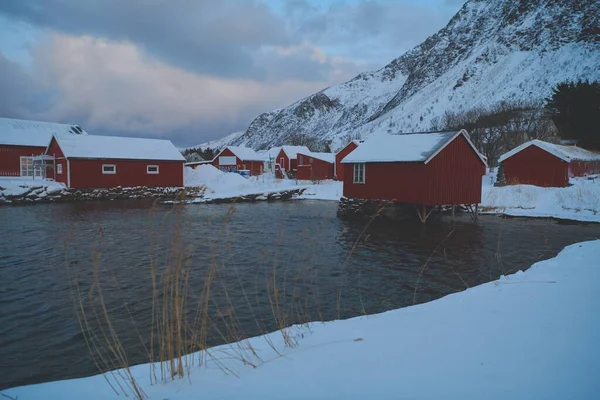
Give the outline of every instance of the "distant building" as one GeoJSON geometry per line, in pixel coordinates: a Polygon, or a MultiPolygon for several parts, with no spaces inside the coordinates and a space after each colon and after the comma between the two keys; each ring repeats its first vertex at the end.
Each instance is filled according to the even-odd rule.
{"type": "Polygon", "coordinates": [[[564,187],[569,185],[569,178],[600,173],[600,154],[589,151],[578,147],[553,144],[539,140],[531,140],[502,155],[499,159],[504,169],[505,180],[507,184],[527,184],[545,187],[564,187]]]}
{"type": "Polygon", "coordinates": [[[218,154],[212,162],[213,165],[221,170],[229,172],[249,171],[249,175],[254,176],[262,174],[264,170],[264,156],[259,155],[256,151],[249,147],[237,146],[228,146],[218,154]]]}
{"type": "Polygon", "coordinates": [[[482,177],[486,172],[487,164],[473,144],[465,130],[458,131],[410,134],[380,135],[364,141],[341,161],[344,169],[343,196],[349,199],[362,199],[381,200],[415,205],[420,218],[424,222],[433,207],[447,205],[475,205],[481,202],[482,177]]]}
{"type": "Polygon", "coordinates": [[[79,125],[60,124],[48,122],[22,120],[17,119],[0,118],[0,176],[29,177],[35,177],[44,178],[46,171],[43,169],[33,167],[33,157],[44,153],[53,135],[88,135],[79,125]]]}
{"type": "Polygon", "coordinates": [[[285,172],[291,172],[296,173],[298,164],[297,159],[298,153],[308,153],[311,151],[305,146],[291,146],[283,145],[275,158],[275,171],[278,177],[282,177],[281,170],[285,172]]]}
{"type": "Polygon", "coordinates": [[[335,154],[331,153],[308,152],[304,153],[300,151],[297,155],[297,179],[302,180],[322,180],[333,179],[334,175],[335,158],[335,154]]]}
{"type": "Polygon", "coordinates": [[[56,181],[62,182],[70,188],[100,188],[145,186],[152,187],[183,187],[183,170],[185,159],[176,147],[168,140],[90,135],[54,135],[47,148],[46,154],[54,157],[55,170],[53,176],[56,181]]]}
{"type": "Polygon", "coordinates": [[[359,146],[359,144],[363,142],[362,140],[352,140],[338,152],[335,156],[335,161],[334,176],[340,181],[344,181],[344,169],[342,164],[342,160],[359,146]]]}

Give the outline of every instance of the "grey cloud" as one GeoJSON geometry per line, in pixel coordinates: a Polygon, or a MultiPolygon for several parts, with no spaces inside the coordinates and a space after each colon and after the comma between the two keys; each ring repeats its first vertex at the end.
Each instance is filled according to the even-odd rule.
{"type": "Polygon", "coordinates": [[[265,71],[253,64],[252,52],[264,45],[286,45],[293,42],[286,30],[284,21],[271,12],[265,5],[255,2],[228,0],[129,0],[125,1],[117,0],[10,0],[0,2],[0,13],[40,26],[75,35],[90,35],[119,40],[130,40],[169,63],[197,72],[229,77],[250,77],[256,79],[265,79],[265,71]]]}
{"type": "Polygon", "coordinates": [[[0,94],[0,116],[16,118],[27,118],[33,114],[43,112],[49,108],[52,103],[55,93],[54,91],[44,86],[35,75],[25,70],[18,64],[11,62],[0,52],[0,94]]]}
{"type": "Polygon", "coordinates": [[[293,26],[293,29],[310,40],[323,46],[334,46],[344,48],[347,53],[356,55],[364,59],[379,59],[382,66],[390,58],[394,58],[422,42],[425,38],[444,26],[458,8],[456,5],[434,8],[405,1],[385,1],[379,0],[363,1],[351,4],[340,1],[323,10],[312,7],[303,0],[290,0],[290,5],[286,10],[293,26]]]}

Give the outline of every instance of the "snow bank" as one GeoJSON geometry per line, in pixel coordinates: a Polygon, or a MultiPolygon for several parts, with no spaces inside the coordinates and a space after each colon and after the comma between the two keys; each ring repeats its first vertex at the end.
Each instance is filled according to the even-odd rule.
{"type": "Polygon", "coordinates": [[[513,185],[501,187],[495,187],[484,184],[481,205],[484,213],[501,213],[513,216],[548,217],[581,221],[600,222],[600,179],[593,180],[584,178],[571,179],[572,186],[564,188],[546,188],[529,185],[513,185]]]}
{"type": "MultiPolygon", "coordinates": [[[[600,367],[600,347],[596,345],[600,332],[600,302],[594,300],[600,287],[600,240],[568,246],[555,258],[535,264],[528,270],[427,303],[375,315],[313,325],[309,328],[294,327],[292,331],[297,334],[298,346],[291,348],[284,347],[279,333],[249,339],[260,359],[253,359],[254,368],[235,359],[236,350],[230,344],[211,349],[207,366],[193,368],[190,378],[151,386],[148,381],[149,365],[133,367],[133,374],[151,399],[194,399],[199,397],[226,399],[336,399],[395,398],[428,399],[456,398],[465,399],[594,399],[600,388],[596,375],[600,367]],[[267,343],[267,338],[274,342],[281,354],[277,354],[267,343]],[[225,374],[211,357],[219,357],[221,368],[228,368],[225,374]]],[[[52,399],[83,398],[90,400],[118,398],[100,374],[92,377],[34,385],[7,390],[4,394],[24,400],[38,398],[52,399]]]]}
{"type": "Polygon", "coordinates": [[[63,184],[58,182],[42,179],[36,179],[16,177],[0,177],[0,200],[7,200],[23,196],[33,191],[36,195],[35,197],[45,197],[48,195],[59,193],[67,187],[63,184]]]}
{"type": "Polygon", "coordinates": [[[229,190],[233,188],[243,187],[243,186],[248,184],[248,180],[237,173],[226,173],[209,164],[204,165],[200,165],[195,169],[187,167],[184,170],[184,186],[188,187],[205,185],[212,192],[223,190],[229,190]]]}
{"type": "Polygon", "coordinates": [[[244,195],[265,193],[264,194],[287,190],[306,188],[307,190],[306,194],[299,198],[308,198],[322,200],[339,200],[342,194],[342,183],[333,181],[323,181],[316,184],[310,181],[300,181],[285,179],[276,179],[274,174],[267,173],[259,176],[251,177],[247,179],[236,173],[227,173],[220,170],[211,165],[200,165],[195,170],[190,168],[185,168],[184,175],[184,186],[189,187],[206,185],[207,189],[204,199],[214,199],[236,197],[244,195]]]}

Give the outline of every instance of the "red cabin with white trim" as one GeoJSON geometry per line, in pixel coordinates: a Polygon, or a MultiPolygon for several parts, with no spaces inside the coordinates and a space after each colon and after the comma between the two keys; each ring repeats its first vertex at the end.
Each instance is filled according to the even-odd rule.
{"type": "Polygon", "coordinates": [[[151,187],[183,187],[183,171],[185,159],[173,144],[168,140],[104,136],[54,135],[46,150],[46,154],[55,156],[55,173],[51,173],[55,180],[64,183],[67,187],[85,189],[95,188],[128,187],[144,186],[151,187]]]}
{"type": "Polygon", "coordinates": [[[307,146],[282,146],[279,152],[275,158],[275,168],[276,172],[280,169],[289,172],[296,172],[298,163],[297,158],[298,153],[311,153],[307,146]]]}
{"type": "Polygon", "coordinates": [[[297,160],[298,164],[297,169],[297,179],[302,180],[322,180],[333,179],[334,174],[335,156],[333,153],[324,153],[314,152],[300,153],[297,154],[297,160]]]}
{"type": "Polygon", "coordinates": [[[44,154],[53,133],[60,134],[88,135],[79,125],[60,124],[47,122],[0,118],[0,176],[29,177],[35,177],[44,178],[46,170],[33,168],[33,157],[44,154]]]}
{"type": "Polygon", "coordinates": [[[559,145],[537,140],[532,140],[521,145],[501,156],[499,160],[504,168],[505,179],[507,184],[527,184],[545,187],[565,187],[569,185],[569,178],[600,173],[600,154],[588,151],[579,147],[559,145]]]}
{"type": "Polygon", "coordinates": [[[341,161],[344,168],[344,177],[343,196],[349,198],[382,200],[426,206],[477,204],[481,202],[482,178],[486,171],[487,164],[473,144],[465,130],[460,131],[389,135],[384,134],[365,141],[341,161]]]}
{"type": "Polygon", "coordinates": [[[250,148],[241,146],[228,146],[216,156],[212,162],[212,165],[221,170],[229,172],[235,172],[244,170],[249,171],[251,176],[263,174],[265,157],[260,155],[250,148]]]}

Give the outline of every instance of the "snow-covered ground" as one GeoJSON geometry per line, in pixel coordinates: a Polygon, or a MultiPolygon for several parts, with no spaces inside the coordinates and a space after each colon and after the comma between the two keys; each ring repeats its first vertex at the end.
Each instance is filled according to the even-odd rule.
{"type": "MultiPolygon", "coordinates": [[[[375,315],[325,323],[314,323],[309,327],[293,327],[290,332],[296,334],[297,347],[284,347],[282,335],[277,332],[248,340],[258,355],[250,360],[255,368],[235,358],[239,351],[235,344],[209,349],[207,365],[193,368],[188,378],[150,386],[149,381],[149,365],[132,367],[133,374],[150,399],[291,399],[351,399],[380,398],[425,399],[593,399],[600,390],[597,374],[600,369],[600,302],[596,300],[600,285],[600,240],[568,246],[555,258],[537,263],[527,270],[427,303],[375,315]],[[268,340],[272,341],[279,354],[269,346],[268,340]]],[[[101,375],[91,377],[8,389],[5,394],[21,400],[83,398],[89,400],[118,398],[101,375]]],[[[107,374],[109,381],[115,376],[107,374]]]]}
{"type": "Polygon", "coordinates": [[[581,178],[571,178],[572,186],[564,188],[546,188],[530,185],[513,185],[501,187],[492,187],[491,182],[491,177],[484,177],[482,197],[482,213],[500,213],[513,216],[546,217],[591,222],[600,222],[600,177],[595,179],[581,178]]]}
{"type": "Polygon", "coordinates": [[[265,174],[255,177],[245,178],[236,173],[227,173],[219,170],[211,165],[200,165],[194,170],[190,168],[185,168],[184,183],[186,187],[206,185],[207,189],[204,199],[228,198],[252,194],[269,193],[302,188],[306,188],[305,194],[298,198],[307,198],[321,200],[339,200],[342,195],[342,183],[334,181],[324,181],[317,183],[310,181],[299,181],[288,179],[276,179],[273,174],[265,174]]]}
{"type": "MultiPolygon", "coordinates": [[[[495,171],[483,177],[482,202],[482,212],[491,214],[500,213],[513,216],[536,217],[546,217],[591,222],[600,222],[600,179],[578,178],[571,179],[572,186],[565,188],[545,188],[528,185],[514,185],[502,187],[494,187],[495,171]]],[[[283,179],[276,179],[271,173],[247,179],[235,173],[225,173],[210,165],[203,165],[194,170],[186,167],[184,180],[186,186],[194,186],[207,185],[206,199],[235,197],[243,195],[266,193],[302,188],[307,189],[298,199],[330,200],[337,201],[343,196],[343,183],[336,181],[324,181],[317,183],[283,179]]]]}
{"type": "Polygon", "coordinates": [[[62,190],[66,188],[64,184],[57,182],[38,178],[36,179],[20,177],[0,177],[0,198],[5,198],[18,197],[30,192],[34,187],[37,192],[39,192],[37,197],[44,197],[44,193],[48,195],[61,192],[62,190]]]}

